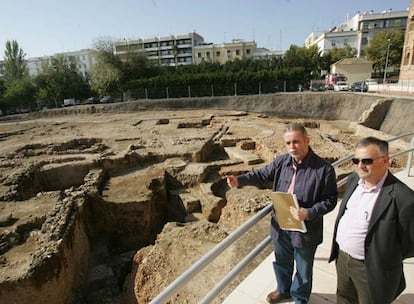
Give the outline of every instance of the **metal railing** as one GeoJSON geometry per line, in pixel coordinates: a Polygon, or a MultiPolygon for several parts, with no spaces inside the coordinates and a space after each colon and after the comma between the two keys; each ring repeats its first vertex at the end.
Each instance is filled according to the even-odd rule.
{"type": "MultiPolygon", "coordinates": [[[[269,204],[253,216],[235,230],[183,273],[165,289],[150,302],[150,304],[162,304],[166,303],[191,280],[193,276],[200,272],[207,266],[226,249],[236,241],[250,229],[272,211],[272,204],[269,204]]],[[[216,298],[223,289],[259,254],[270,244],[271,239],[268,235],[264,240],[246,255],[231,271],[227,273],[221,281],[199,302],[204,304],[209,303],[216,298]]],[[[410,142],[410,148],[390,155],[390,157],[396,157],[407,153],[408,155],[406,167],[407,173],[409,177],[412,164],[414,148],[414,132],[410,132],[392,138],[386,141],[391,142],[409,136],[413,136],[410,142]]],[[[340,159],[331,164],[336,167],[353,158],[353,153],[340,159]]],[[[336,183],[339,188],[347,183],[347,176],[336,183]]]]}

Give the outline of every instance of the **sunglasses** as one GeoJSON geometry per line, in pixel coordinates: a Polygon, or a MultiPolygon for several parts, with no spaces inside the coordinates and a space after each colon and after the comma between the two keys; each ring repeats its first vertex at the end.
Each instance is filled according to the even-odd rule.
{"type": "Polygon", "coordinates": [[[369,165],[373,164],[374,161],[384,157],[385,156],[382,156],[374,159],[370,158],[358,159],[360,158],[353,158],[351,159],[354,165],[358,165],[360,162],[364,165],[369,165]]]}

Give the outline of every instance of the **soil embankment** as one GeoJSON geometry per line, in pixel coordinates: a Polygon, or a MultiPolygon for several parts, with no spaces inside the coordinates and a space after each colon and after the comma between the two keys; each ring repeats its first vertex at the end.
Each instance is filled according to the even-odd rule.
{"type": "MultiPolygon", "coordinates": [[[[414,129],[414,109],[413,105],[414,99],[368,93],[308,92],[300,93],[286,93],[248,96],[234,96],[191,98],[152,100],[139,100],[122,103],[82,107],[61,109],[54,112],[61,113],[91,113],[121,111],[131,112],[147,109],[220,109],[237,110],[260,113],[287,118],[301,118],[331,120],[343,120],[361,123],[362,125],[393,135],[398,135],[414,129]]],[[[54,111],[49,111],[52,115],[54,111]]],[[[45,114],[37,114],[42,116],[45,114]]]]}

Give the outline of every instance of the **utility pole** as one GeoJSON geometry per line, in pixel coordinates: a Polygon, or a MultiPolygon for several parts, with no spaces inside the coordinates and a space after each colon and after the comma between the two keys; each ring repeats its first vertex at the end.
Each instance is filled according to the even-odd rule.
{"type": "Polygon", "coordinates": [[[390,39],[388,39],[388,45],[387,49],[386,58],[384,70],[384,75],[383,82],[384,86],[386,82],[386,76],[388,61],[389,56],[390,44],[390,39]]]}

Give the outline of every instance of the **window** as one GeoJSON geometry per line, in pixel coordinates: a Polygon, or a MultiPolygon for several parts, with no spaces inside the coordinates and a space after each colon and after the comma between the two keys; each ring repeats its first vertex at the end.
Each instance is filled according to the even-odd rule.
{"type": "Polygon", "coordinates": [[[220,51],[216,51],[216,57],[220,57],[221,55],[220,51]]]}
{"type": "Polygon", "coordinates": [[[368,38],[367,37],[363,37],[361,40],[361,45],[367,45],[368,43],[368,38]]]}
{"type": "Polygon", "coordinates": [[[336,46],[336,40],[332,40],[331,43],[332,46],[336,46]]]}
{"type": "Polygon", "coordinates": [[[236,49],[236,56],[240,56],[240,50],[238,49],[236,49]]]}
{"type": "Polygon", "coordinates": [[[158,52],[156,51],[150,51],[146,53],[148,54],[146,55],[151,56],[158,56],[158,52]]]}
{"type": "Polygon", "coordinates": [[[246,54],[249,55],[251,54],[251,50],[250,49],[246,49],[246,54]]]}
{"type": "Polygon", "coordinates": [[[231,57],[231,50],[227,50],[227,57],[231,57]]]}
{"type": "Polygon", "coordinates": [[[349,44],[348,41],[348,39],[344,39],[344,44],[345,46],[349,44]]]}
{"type": "Polygon", "coordinates": [[[203,57],[202,56],[201,52],[198,52],[197,57],[199,58],[203,57]]]}
{"type": "Polygon", "coordinates": [[[210,52],[208,50],[206,53],[206,57],[209,58],[210,58],[210,52]]]}

